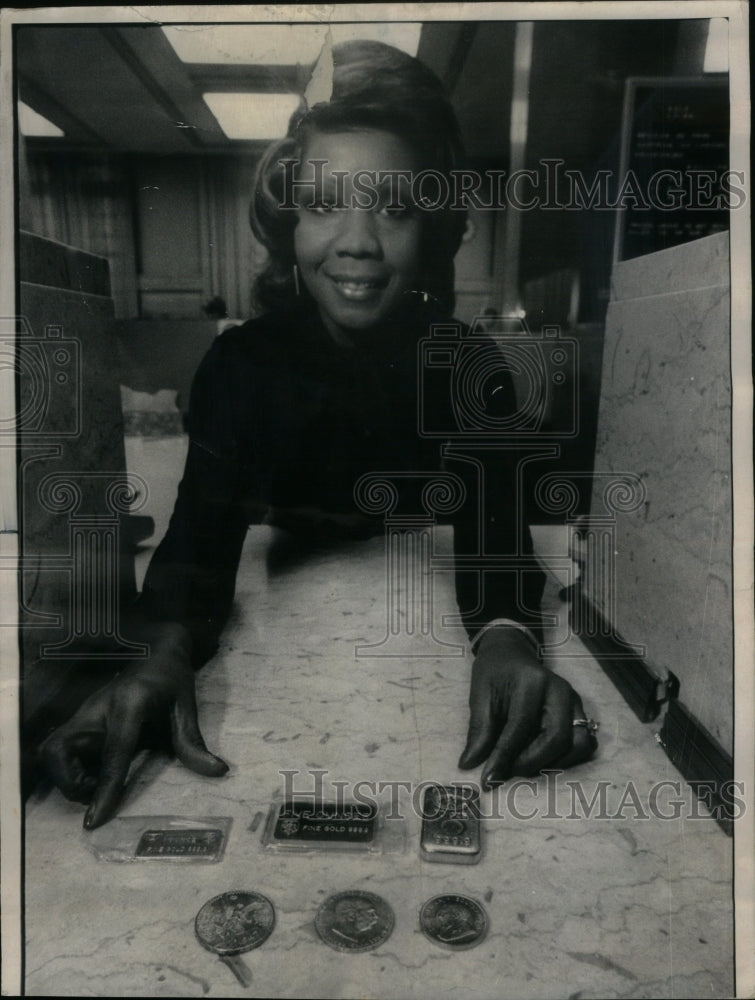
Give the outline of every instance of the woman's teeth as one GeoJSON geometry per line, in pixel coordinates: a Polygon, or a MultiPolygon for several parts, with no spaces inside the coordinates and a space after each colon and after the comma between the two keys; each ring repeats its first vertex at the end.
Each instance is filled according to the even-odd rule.
{"type": "Polygon", "coordinates": [[[348,298],[358,299],[366,296],[381,287],[381,282],[377,281],[363,281],[334,279],[335,283],[341,292],[348,298]]]}

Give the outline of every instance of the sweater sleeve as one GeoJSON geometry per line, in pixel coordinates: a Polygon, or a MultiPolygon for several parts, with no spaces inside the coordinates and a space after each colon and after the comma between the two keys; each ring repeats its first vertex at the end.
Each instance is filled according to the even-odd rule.
{"type": "MultiPolygon", "coordinates": [[[[519,481],[522,456],[514,430],[480,436],[473,433],[446,448],[446,467],[460,475],[465,485],[465,499],[454,518],[454,545],[456,594],[463,623],[471,639],[486,625],[500,618],[527,626],[541,640],[542,620],[539,608],[546,579],[534,555],[525,491],[519,481]]],[[[498,366],[496,377],[498,381],[483,404],[494,428],[498,417],[501,428],[514,424],[517,404],[513,381],[509,372],[498,366]]],[[[499,350],[491,342],[491,351],[499,350]]]]}
{"type": "Polygon", "coordinates": [[[234,596],[236,575],[247,526],[241,492],[239,426],[232,388],[233,382],[227,339],[222,335],[215,342],[198,369],[192,387],[189,412],[189,445],[185,468],[167,533],[156,550],[149,566],[138,603],[139,609],[151,619],[178,622],[187,628],[192,637],[194,666],[199,667],[216,652],[220,633],[228,617],[234,596]]]}
{"type": "Polygon", "coordinates": [[[546,579],[535,558],[526,512],[521,509],[516,487],[516,453],[504,453],[479,454],[470,474],[464,477],[467,488],[467,499],[454,520],[454,543],[456,595],[463,623],[471,639],[484,626],[495,620],[504,619],[528,626],[539,639],[542,622],[539,608],[546,579]]]}

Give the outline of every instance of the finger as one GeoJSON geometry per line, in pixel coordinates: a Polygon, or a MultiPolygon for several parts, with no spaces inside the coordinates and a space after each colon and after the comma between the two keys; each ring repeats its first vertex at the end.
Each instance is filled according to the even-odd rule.
{"type": "Polygon", "coordinates": [[[506,722],[490,757],[486,768],[482,776],[482,787],[488,790],[510,777],[513,763],[523,750],[540,732],[542,707],[545,695],[546,676],[538,675],[527,682],[515,686],[511,694],[506,722]]]}
{"type": "MultiPolygon", "coordinates": [[[[598,740],[595,732],[583,726],[573,726],[572,732],[573,736],[572,748],[565,759],[569,762],[565,766],[571,766],[589,759],[595,752],[598,746],[598,740]]],[[[573,719],[583,719],[587,718],[580,696],[574,691],[573,719]]]]}
{"type": "MultiPolygon", "coordinates": [[[[565,755],[557,761],[556,766],[564,769],[584,762],[593,756],[598,746],[598,741],[595,733],[582,726],[572,726],[572,745],[565,755]]],[[[584,719],[585,715],[581,700],[575,694],[575,702],[573,719],[584,719]]]]}
{"type": "Polygon", "coordinates": [[[550,766],[555,768],[566,769],[584,762],[592,757],[598,745],[596,735],[583,726],[574,726],[573,721],[577,719],[586,719],[581,697],[572,689],[571,712],[571,735],[570,746],[563,755],[550,766]]]}
{"type": "Polygon", "coordinates": [[[496,720],[493,701],[493,693],[487,685],[475,679],[473,675],[470,697],[470,717],[466,744],[458,763],[459,768],[466,770],[474,768],[487,759],[494,746],[500,730],[500,725],[496,725],[496,720]]]}
{"type": "Polygon", "coordinates": [[[573,720],[575,716],[573,692],[569,685],[559,677],[553,676],[546,689],[543,705],[541,730],[538,736],[521,752],[512,765],[511,771],[512,775],[530,776],[538,773],[545,768],[553,767],[571,751],[573,740],[573,720]]]}
{"type": "Polygon", "coordinates": [[[590,759],[595,752],[598,746],[597,738],[583,727],[574,727],[573,745],[571,749],[551,766],[558,769],[566,769],[582,763],[590,759]]]}
{"type": "Polygon", "coordinates": [[[171,714],[171,727],[174,751],[181,762],[195,772],[205,776],[218,777],[227,773],[229,769],[228,764],[208,750],[200,731],[198,721],[196,703],[193,691],[183,694],[173,707],[171,714]]]}
{"type": "Polygon", "coordinates": [[[130,766],[138,748],[141,725],[141,718],[132,708],[119,717],[117,722],[112,722],[105,739],[102,757],[102,762],[97,790],[90,806],[85,815],[84,824],[85,829],[93,829],[105,823],[115,812],[126,782],[130,766]]]}
{"type": "Polygon", "coordinates": [[[86,803],[90,801],[96,785],[95,773],[91,768],[87,770],[85,764],[97,758],[103,744],[104,734],[98,731],[69,734],[64,728],[56,731],[41,745],[39,753],[42,764],[50,778],[68,800],[86,803]]]}

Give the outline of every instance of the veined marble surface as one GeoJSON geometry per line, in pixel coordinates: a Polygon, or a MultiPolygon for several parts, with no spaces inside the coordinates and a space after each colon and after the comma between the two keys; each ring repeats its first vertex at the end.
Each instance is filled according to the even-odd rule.
{"type": "MultiPolygon", "coordinates": [[[[607,318],[595,469],[604,476],[632,474],[642,481],[646,499],[634,512],[618,513],[612,559],[615,575],[614,606],[607,614],[624,641],[646,647],[646,660],[656,668],[672,670],[681,680],[680,700],[725,749],[732,753],[733,685],[731,546],[732,542],[730,325],[728,233],[722,233],[615,266],[607,318]]],[[[585,589],[600,603],[601,582],[587,576],[585,589]]],[[[605,513],[598,494],[604,480],[596,480],[592,517],[605,513]]]]}
{"type": "Polygon", "coordinates": [[[729,232],[721,232],[716,234],[615,264],[611,279],[611,300],[616,301],[660,294],[667,294],[729,282],[729,232]]]}
{"type": "MultiPolygon", "coordinates": [[[[484,858],[476,867],[427,864],[418,855],[420,821],[406,792],[398,798],[408,813],[406,852],[371,856],[338,854],[286,855],[266,851],[253,821],[283,789],[283,769],[328,770],[327,780],[470,781],[480,774],[456,770],[467,724],[468,658],[411,656],[419,648],[407,640],[406,654],[391,658],[354,656],[355,642],[380,640],[385,624],[385,562],[380,538],[316,558],[268,578],[263,559],[271,529],[251,529],[238,582],[238,612],[225,633],[219,655],[199,676],[200,719],[207,744],[231,762],[230,774],[219,780],[199,778],[175,762],[153,756],[137,772],[120,814],[230,815],[233,823],[224,859],[217,864],[117,863],[95,860],[81,827],[84,807],[66,802],[56,790],[38,794],[29,802],[26,818],[26,993],[37,996],[216,996],[414,998],[423,1000],[456,994],[474,1000],[537,998],[615,998],[718,997],[732,996],[731,842],[709,816],[692,817],[695,800],[654,739],[657,726],[640,724],[579,641],[568,636],[555,581],[549,587],[546,604],[562,621],[550,638],[566,640],[554,665],[583,693],[586,712],[602,721],[599,752],[592,761],[555,780],[504,786],[498,795],[501,817],[484,819],[484,858]],[[256,890],[271,898],[278,920],[270,940],[245,958],[254,978],[248,991],[194,938],[193,919],[205,900],[230,889],[256,890]],[[397,920],[392,936],[373,953],[341,955],[321,943],[314,928],[314,912],[326,895],[353,887],[379,893],[391,904],[397,920]],[[417,919],[422,902],[441,892],[467,893],[484,904],[491,924],[486,941],[470,951],[445,952],[422,936],[417,919]],[[582,819],[567,780],[578,781],[588,801],[603,787],[606,805],[601,814],[582,819]],[[650,790],[661,781],[677,782],[663,790],[653,811],[650,790]],[[674,813],[674,798],[682,802],[678,819],[663,819],[653,813],[674,813]]],[[[436,582],[435,617],[454,610],[451,575],[444,572],[436,582]]],[[[537,542],[556,554],[566,535],[536,532],[537,542]]],[[[438,551],[449,551],[448,531],[437,531],[438,551]]],[[[296,790],[310,789],[306,773],[296,779],[296,790]]],[[[448,629],[443,638],[464,641],[460,631],[448,629]]]]}

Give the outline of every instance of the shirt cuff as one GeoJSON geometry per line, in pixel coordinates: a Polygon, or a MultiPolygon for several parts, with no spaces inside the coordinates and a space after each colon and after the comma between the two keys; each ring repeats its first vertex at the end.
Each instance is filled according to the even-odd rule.
{"type": "Polygon", "coordinates": [[[535,653],[539,655],[539,644],[537,639],[532,630],[523,624],[512,619],[504,618],[498,618],[488,623],[479,630],[470,640],[472,651],[476,654],[478,646],[484,635],[491,629],[498,627],[512,628],[522,633],[530,643],[535,653]]]}

